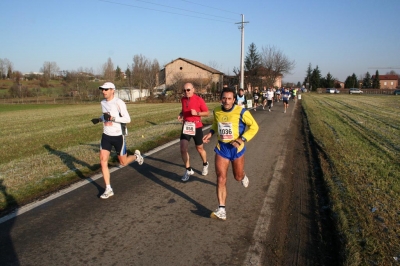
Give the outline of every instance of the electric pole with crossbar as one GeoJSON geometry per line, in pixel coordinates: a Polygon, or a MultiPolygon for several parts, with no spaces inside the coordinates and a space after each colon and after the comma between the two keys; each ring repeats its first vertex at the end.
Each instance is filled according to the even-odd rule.
{"type": "Polygon", "coordinates": [[[240,87],[238,88],[243,88],[244,90],[244,25],[245,23],[249,23],[248,21],[246,22],[244,20],[244,16],[245,15],[241,14],[242,18],[242,21],[234,24],[241,24],[239,27],[240,30],[241,28],[241,53],[240,70],[240,87]]]}

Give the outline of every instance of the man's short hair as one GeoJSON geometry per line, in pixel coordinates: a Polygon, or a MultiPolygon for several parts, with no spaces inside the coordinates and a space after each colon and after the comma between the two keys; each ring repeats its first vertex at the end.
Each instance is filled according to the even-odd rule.
{"type": "Polygon", "coordinates": [[[222,93],[221,91],[220,99],[222,99],[222,97],[223,93],[230,92],[232,92],[235,99],[236,97],[236,93],[234,88],[232,88],[226,87],[228,88],[223,88],[222,93]]]}

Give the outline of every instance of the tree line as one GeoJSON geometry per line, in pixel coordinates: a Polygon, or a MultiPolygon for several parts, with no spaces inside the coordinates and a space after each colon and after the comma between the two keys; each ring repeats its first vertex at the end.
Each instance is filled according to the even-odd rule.
{"type": "Polygon", "coordinates": [[[9,79],[13,81],[13,85],[9,89],[9,96],[13,98],[34,97],[42,94],[46,94],[46,87],[48,92],[52,90],[50,83],[53,80],[61,81],[62,90],[57,92],[63,96],[75,96],[83,100],[84,99],[92,98],[99,93],[96,81],[107,80],[115,83],[117,87],[135,87],[141,89],[152,89],[158,84],[157,76],[160,69],[160,65],[156,59],[152,60],[140,54],[133,56],[132,63],[127,65],[126,69],[122,70],[119,66],[115,67],[110,57],[102,66],[100,75],[96,75],[92,68],[80,68],[71,71],[67,70],[60,70],[56,62],[44,62],[39,73],[32,73],[24,75],[19,71],[15,71],[12,62],[6,58],[0,60],[0,79],[9,79]],[[20,81],[25,80],[37,80],[40,88],[30,89],[20,81]]]}
{"type": "MultiPolygon", "coordinates": [[[[328,72],[326,76],[322,78],[321,72],[318,67],[318,64],[313,70],[310,62],[307,69],[305,78],[302,85],[309,88],[312,92],[320,88],[341,88],[339,81],[335,78],[328,72]]],[[[344,88],[362,88],[367,89],[371,88],[380,89],[379,71],[377,69],[374,76],[373,76],[368,72],[358,78],[354,73],[350,76],[348,76],[344,82],[344,88]]],[[[390,75],[399,75],[393,70],[385,74],[390,75]]]]}

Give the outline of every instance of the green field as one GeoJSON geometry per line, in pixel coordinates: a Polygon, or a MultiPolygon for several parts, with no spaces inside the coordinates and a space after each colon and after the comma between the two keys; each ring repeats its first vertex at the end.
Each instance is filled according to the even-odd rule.
{"type": "MultiPolygon", "coordinates": [[[[77,180],[86,178],[99,170],[99,143],[102,132],[102,124],[93,125],[90,120],[101,115],[101,108],[99,103],[95,104],[79,105],[0,105],[0,119],[3,125],[0,129],[2,153],[0,155],[0,194],[0,211],[23,204],[77,180]]],[[[170,140],[178,138],[181,127],[177,117],[181,109],[180,103],[168,103],[164,104],[127,104],[132,121],[128,126],[127,144],[130,151],[138,149],[144,152],[156,147],[170,140]]],[[[219,103],[208,103],[208,108],[212,109],[219,103]]],[[[110,163],[116,165],[115,153],[110,163]]],[[[202,120],[211,123],[211,117],[202,120]]]]}
{"type": "Polygon", "coordinates": [[[392,96],[329,95],[323,94],[303,94],[302,103],[306,113],[311,132],[320,151],[320,162],[323,173],[323,178],[329,192],[330,206],[325,206],[332,209],[335,222],[343,245],[343,254],[345,265],[393,265],[400,254],[400,97],[392,96]]]}

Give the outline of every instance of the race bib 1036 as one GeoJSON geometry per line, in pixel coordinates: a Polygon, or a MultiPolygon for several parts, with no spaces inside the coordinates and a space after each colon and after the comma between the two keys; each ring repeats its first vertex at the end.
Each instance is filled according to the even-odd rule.
{"type": "Polygon", "coordinates": [[[218,125],[218,130],[221,140],[231,140],[235,139],[233,137],[232,123],[230,122],[219,122],[218,125]]]}

